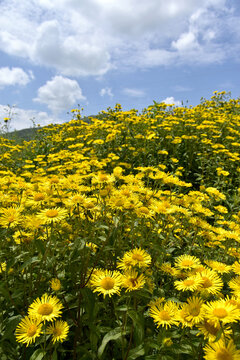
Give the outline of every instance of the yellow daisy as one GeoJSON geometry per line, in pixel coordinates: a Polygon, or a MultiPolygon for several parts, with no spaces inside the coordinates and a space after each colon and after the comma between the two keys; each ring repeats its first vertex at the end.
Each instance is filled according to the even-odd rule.
{"type": "Polygon", "coordinates": [[[202,283],[203,281],[200,275],[198,274],[191,276],[183,280],[178,280],[174,282],[174,286],[175,286],[177,290],[182,291],[191,291],[193,292],[197,290],[202,283]]]}
{"type": "Polygon", "coordinates": [[[123,284],[122,286],[126,288],[126,292],[127,291],[137,290],[143,287],[145,283],[145,277],[143,274],[139,275],[138,274],[136,270],[130,269],[132,270],[130,270],[123,274],[122,280],[123,284]]]}
{"type": "Polygon", "coordinates": [[[197,267],[201,265],[200,260],[194,256],[188,255],[182,255],[178,257],[177,258],[175,261],[175,266],[180,269],[183,270],[189,270],[197,267]]]}
{"type": "Polygon", "coordinates": [[[232,289],[232,293],[237,296],[239,296],[240,292],[240,276],[238,276],[234,278],[228,282],[229,287],[232,289]]]}
{"type": "Polygon", "coordinates": [[[58,341],[63,342],[67,338],[69,330],[69,326],[66,321],[58,320],[47,327],[46,332],[48,334],[52,335],[52,339],[53,343],[57,342],[58,341]]]}
{"type": "Polygon", "coordinates": [[[236,261],[235,261],[233,265],[232,264],[232,269],[235,274],[240,275],[240,263],[236,261]]]}
{"type": "MultiPolygon", "coordinates": [[[[202,334],[203,334],[204,338],[205,340],[206,338],[209,342],[213,342],[215,341],[219,331],[221,328],[220,321],[219,323],[215,323],[205,318],[204,321],[198,324],[197,323],[197,327],[200,331],[201,332],[197,334],[198,336],[202,334]]],[[[228,327],[224,327],[224,335],[228,337],[231,333],[232,332],[230,328],[228,327]]]]}
{"type": "Polygon", "coordinates": [[[117,267],[124,270],[128,270],[135,266],[141,268],[145,268],[150,266],[151,262],[151,256],[144,250],[140,248],[136,248],[132,250],[125,253],[123,257],[118,263],[117,267]]]}
{"type": "Polygon", "coordinates": [[[46,294],[45,294],[40,298],[42,299],[38,298],[29,306],[28,312],[29,316],[35,317],[45,322],[46,321],[52,321],[56,318],[61,316],[61,310],[63,307],[58,298],[54,296],[50,296],[46,294]]]}
{"type": "Polygon", "coordinates": [[[231,270],[231,266],[225,264],[221,262],[210,260],[206,260],[205,262],[207,266],[208,266],[217,272],[221,274],[225,273],[229,273],[231,270]]]}
{"type": "Polygon", "coordinates": [[[200,285],[198,289],[202,296],[207,296],[211,294],[219,294],[223,286],[223,281],[215,271],[208,269],[200,273],[202,280],[202,284],[200,285]]]}
{"type": "Polygon", "coordinates": [[[15,336],[16,334],[16,340],[20,343],[26,343],[26,347],[30,344],[35,342],[36,338],[40,336],[42,332],[42,327],[41,320],[36,318],[25,316],[17,326],[15,336]]]}
{"type": "Polygon", "coordinates": [[[104,299],[107,294],[111,297],[115,293],[119,295],[120,293],[121,288],[122,284],[122,275],[121,273],[117,271],[101,270],[91,276],[90,284],[93,289],[93,292],[97,292],[104,295],[104,299]]]}
{"type": "Polygon", "coordinates": [[[157,326],[158,327],[162,326],[167,328],[172,326],[173,325],[178,325],[178,321],[177,317],[178,311],[178,305],[172,301],[169,301],[165,303],[166,304],[161,303],[151,306],[149,311],[150,315],[153,319],[157,326]]]}
{"type": "Polygon", "coordinates": [[[58,222],[66,218],[67,214],[68,214],[66,209],[58,208],[53,208],[51,209],[45,209],[40,212],[36,215],[39,219],[43,221],[44,224],[49,224],[53,222],[58,222]]]}
{"type": "Polygon", "coordinates": [[[237,322],[240,318],[240,310],[234,305],[230,303],[225,303],[227,302],[223,299],[215,301],[208,302],[208,303],[203,305],[204,311],[205,309],[205,317],[211,321],[215,324],[218,324],[220,320],[222,324],[237,322]]]}
{"type": "Polygon", "coordinates": [[[192,325],[192,326],[197,324],[204,320],[204,316],[203,301],[201,298],[193,296],[193,297],[187,299],[187,303],[186,303],[181,306],[181,310],[183,310],[185,314],[184,319],[186,321],[192,325]]]}
{"type": "Polygon", "coordinates": [[[21,209],[16,207],[8,207],[10,208],[1,209],[0,212],[0,225],[5,228],[14,227],[22,222],[23,218],[21,214],[21,209]]]}
{"type": "Polygon", "coordinates": [[[220,339],[220,340],[214,343],[209,344],[204,347],[204,350],[205,354],[204,359],[209,360],[240,360],[240,350],[237,350],[235,344],[234,346],[233,340],[231,340],[227,343],[225,343],[224,339],[220,339]]]}
{"type": "Polygon", "coordinates": [[[57,291],[59,291],[61,288],[61,283],[59,279],[55,278],[54,278],[50,281],[50,285],[52,289],[52,290],[57,291]]]}

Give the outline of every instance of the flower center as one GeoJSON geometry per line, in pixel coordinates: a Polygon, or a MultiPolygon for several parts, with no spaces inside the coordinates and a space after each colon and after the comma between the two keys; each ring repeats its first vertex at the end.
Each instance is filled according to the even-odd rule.
{"type": "Polygon", "coordinates": [[[40,193],[38,193],[34,195],[34,201],[39,201],[44,200],[44,194],[40,193]]]}
{"type": "Polygon", "coordinates": [[[233,354],[230,354],[228,350],[223,348],[221,348],[217,350],[216,353],[216,360],[232,360],[234,359],[232,355],[233,354]]]}
{"type": "Polygon", "coordinates": [[[181,262],[181,266],[185,267],[189,267],[193,265],[193,261],[191,260],[184,260],[181,262]]]}
{"type": "Polygon", "coordinates": [[[171,318],[169,314],[166,310],[162,310],[159,314],[159,318],[160,316],[161,320],[166,321],[170,320],[171,318]]]}
{"type": "Polygon", "coordinates": [[[204,288],[208,288],[212,286],[212,282],[209,278],[205,277],[202,277],[202,278],[204,281],[202,285],[204,288]]]}
{"type": "Polygon", "coordinates": [[[38,309],[38,314],[43,315],[50,315],[53,311],[53,306],[50,304],[48,303],[44,303],[46,304],[41,304],[38,309]]]}
{"type": "Polygon", "coordinates": [[[214,315],[220,319],[224,318],[228,315],[227,311],[223,308],[217,308],[213,310],[213,315],[214,315]]]}
{"type": "Polygon", "coordinates": [[[27,336],[32,337],[36,334],[37,330],[37,326],[35,324],[31,324],[33,325],[29,325],[31,326],[29,327],[27,332],[27,336]]]}
{"type": "Polygon", "coordinates": [[[57,336],[61,336],[62,335],[62,331],[61,328],[55,327],[53,331],[53,335],[57,337],[57,336]]]}
{"type": "Polygon", "coordinates": [[[110,277],[105,277],[105,278],[101,280],[101,285],[105,290],[109,290],[113,289],[115,283],[114,279],[113,279],[110,277]]]}
{"type": "Polygon", "coordinates": [[[214,324],[212,324],[205,320],[204,325],[206,330],[212,335],[216,335],[219,329],[219,328],[214,326],[214,324]]]}
{"type": "Polygon", "coordinates": [[[190,286],[194,284],[194,280],[192,280],[186,279],[188,280],[184,280],[183,282],[185,286],[190,286]]]}
{"type": "Polygon", "coordinates": [[[131,284],[133,287],[137,286],[137,279],[135,278],[130,278],[129,280],[131,284]]]}
{"type": "Polygon", "coordinates": [[[196,306],[197,307],[193,307],[189,309],[191,310],[189,311],[192,316],[198,316],[200,312],[200,308],[196,306]]]}
{"type": "Polygon", "coordinates": [[[132,257],[133,260],[142,261],[143,261],[143,256],[139,254],[133,254],[132,257]]]}
{"type": "Polygon", "coordinates": [[[58,215],[58,211],[55,209],[50,209],[52,210],[47,210],[45,214],[47,217],[52,218],[59,216],[58,215]]]}

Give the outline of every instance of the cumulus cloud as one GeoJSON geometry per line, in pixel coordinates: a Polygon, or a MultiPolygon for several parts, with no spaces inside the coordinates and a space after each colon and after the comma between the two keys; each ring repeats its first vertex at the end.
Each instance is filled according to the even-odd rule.
{"type": "Polygon", "coordinates": [[[38,89],[38,96],[33,100],[44,104],[54,113],[58,113],[65,110],[68,110],[75,105],[80,101],[85,101],[86,97],[82,95],[82,91],[77,81],[61,76],[56,76],[48,81],[43,86],[38,89]]]}
{"type": "MultiPolygon", "coordinates": [[[[41,112],[34,110],[28,109],[28,110],[16,107],[15,106],[12,110],[12,115],[10,123],[10,131],[19,130],[21,129],[33,127],[34,123],[36,125],[45,126],[51,124],[64,122],[59,118],[54,116],[50,116],[47,112],[41,112]]],[[[0,118],[3,119],[3,118],[8,116],[8,108],[5,106],[0,104],[0,118]]],[[[2,125],[1,122],[0,125],[2,125]]]]}
{"type": "Polygon", "coordinates": [[[29,83],[34,77],[32,72],[30,70],[27,74],[23,69],[16,67],[11,68],[7,67],[4,67],[0,68],[0,88],[2,88],[6,86],[22,85],[23,86],[29,83]]]}
{"type": "Polygon", "coordinates": [[[125,88],[124,90],[123,88],[123,93],[128,96],[138,98],[144,97],[145,96],[145,92],[143,90],[131,88],[125,88]]]}
{"type": "Polygon", "coordinates": [[[167,97],[166,99],[162,100],[163,103],[171,105],[169,104],[173,105],[174,104],[176,106],[180,106],[181,104],[182,103],[178,100],[175,100],[174,97],[167,97]]]}
{"type": "Polygon", "coordinates": [[[102,88],[99,93],[101,95],[99,96],[104,96],[106,95],[110,97],[113,97],[112,89],[108,87],[104,88],[102,88]]]}
{"type": "Polygon", "coordinates": [[[0,49],[9,54],[26,58],[33,63],[53,68],[65,76],[100,76],[106,74],[109,70],[125,66],[145,68],[159,66],[186,63],[214,63],[226,60],[228,56],[237,57],[239,50],[239,30],[240,17],[236,9],[226,0],[187,0],[183,1],[175,0],[150,0],[146,2],[135,0],[35,0],[31,1],[27,0],[2,0],[0,4],[0,49]],[[226,32],[231,41],[225,42],[226,32]]]}

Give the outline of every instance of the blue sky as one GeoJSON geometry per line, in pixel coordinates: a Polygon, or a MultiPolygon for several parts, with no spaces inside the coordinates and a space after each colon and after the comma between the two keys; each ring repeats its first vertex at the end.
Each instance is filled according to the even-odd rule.
{"type": "Polygon", "coordinates": [[[38,124],[60,123],[72,119],[68,113],[79,104],[84,108],[83,115],[92,115],[120,103],[124,110],[134,108],[140,110],[152,104],[154,100],[158,102],[164,101],[168,103],[196,105],[200,102],[201,97],[210,98],[214,90],[231,92],[233,98],[240,97],[240,0],[120,0],[0,0],[0,122],[7,116],[8,106],[14,107],[11,125],[12,129],[20,129],[32,126],[31,118],[38,124]]]}

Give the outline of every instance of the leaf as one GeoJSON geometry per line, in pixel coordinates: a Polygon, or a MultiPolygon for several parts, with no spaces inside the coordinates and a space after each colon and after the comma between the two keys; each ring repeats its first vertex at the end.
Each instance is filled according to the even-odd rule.
{"type": "Polygon", "coordinates": [[[15,315],[17,316],[13,316],[9,318],[6,325],[6,329],[4,333],[3,338],[9,337],[10,334],[15,331],[16,328],[22,318],[22,316],[20,315],[15,315]]]}
{"type": "Polygon", "coordinates": [[[122,327],[118,327],[113,330],[109,331],[104,337],[102,341],[102,343],[98,350],[98,356],[101,357],[103,353],[105,348],[109,341],[113,340],[117,340],[118,339],[122,336],[129,332],[128,330],[122,331],[122,327]]]}
{"type": "Polygon", "coordinates": [[[129,360],[133,360],[145,354],[145,351],[142,344],[140,345],[135,348],[130,350],[129,353],[128,357],[126,358],[129,360]]]}
{"type": "Polygon", "coordinates": [[[138,345],[142,343],[144,338],[144,317],[139,314],[134,310],[129,310],[128,313],[129,317],[132,319],[134,326],[134,337],[136,341],[137,346],[138,345]]]}
{"type": "Polygon", "coordinates": [[[40,262],[39,261],[38,257],[32,257],[28,259],[20,266],[19,271],[21,271],[27,267],[29,265],[36,262],[40,262]]]}
{"type": "Polygon", "coordinates": [[[30,360],[42,360],[43,358],[46,354],[46,352],[44,350],[40,349],[39,349],[35,351],[30,358],[30,360]]]}
{"type": "Polygon", "coordinates": [[[39,251],[43,256],[45,252],[45,248],[42,240],[38,239],[35,239],[35,243],[38,251],[39,251]]]}

